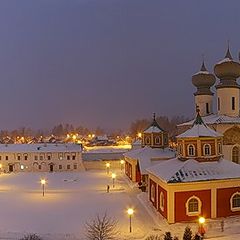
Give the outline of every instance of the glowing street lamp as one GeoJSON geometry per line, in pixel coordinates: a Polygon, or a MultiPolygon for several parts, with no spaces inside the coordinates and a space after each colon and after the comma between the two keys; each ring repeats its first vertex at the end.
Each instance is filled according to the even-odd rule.
{"type": "Polygon", "coordinates": [[[109,174],[110,164],[111,163],[106,163],[106,166],[107,174],[109,174]]]}
{"type": "Polygon", "coordinates": [[[205,232],[206,232],[204,228],[205,218],[203,217],[199,217],[198,221],[199,223],[199,227],[198,231],[202,238],[204,236],[205,232]]]}
{"type": "Polygon", "coordinates": [[[123,166],[125,162],[126,161],[122,160],[120,161],[121,167],[121,172],[123,170],[123,166]]]}
{"type": "Polygon", "coordinates": [[[112,178],[113,184],[113,188],[115,187],[115,183],[114,185],[115,181],[116,175],[115,173],[112,173],[112,178]]]}
{"type": "Polygon", "coordinates": [[[128,208],[127,212],[129,216],[129,231],[131,234],[132,230],[132,216],[134,212],[135,211],[131,208],[128,208]]]}
{"type": "Polygon", "coordinates": [[[44,198],[45,192],[45,188],[46,180],[45,179],[41,179],[42,190],[42,194],[44,198]]]}
{"type": "Polygon", "coordinates": [[[142,138],[142,133],[138,132],[140,133],[137,134],[138,138],[142,138]]]}

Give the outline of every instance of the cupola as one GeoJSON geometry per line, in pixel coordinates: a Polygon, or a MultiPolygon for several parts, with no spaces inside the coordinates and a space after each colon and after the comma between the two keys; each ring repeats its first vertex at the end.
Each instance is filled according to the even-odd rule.
{"type": "Polygon", "coordinates": [[[151,125],[144,130],[142,136],[142,147],[147,146],[149,146],[153,148],[163,148],[168,147],[168,133],[162,129],[159,125],[156,120],[155,113],[153,115],[153,119],[151,125]]]}
{"type": "Polygon", "coordinates": [[[201,162],[208,161],[215,161],[219,160],[222,155],[222,143],[223,139],[222,135],[218,133],[206,125],[201,118],[199,109],[197,106],[197,112],[195,120],[191,128],[181,134],[177,136],[178,152],[178,159],[183,160],[194,159],[201,162]]]}

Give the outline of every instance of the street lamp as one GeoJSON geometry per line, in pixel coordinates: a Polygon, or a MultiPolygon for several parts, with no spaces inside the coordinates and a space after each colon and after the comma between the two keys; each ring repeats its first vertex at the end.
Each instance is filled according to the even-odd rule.
{"type": "Polygon", "coordinates": [[[0,173],[2,173],[2,164],[0,164],[0,173]]]}
{"type": "Polygon", "coordinates": [[[44,198],[45,192],[45,188],[46,180],[45,179],[41,179],[42,190],[42,194],[44,198]]]}
{"type": "Polygon", "coordinates": [[[204,237],[205,231],[204,227],[205,219],[204,217],[199,217],[198,222],[199,220],[199,227],[198,231],[202,238],[204,237]]]}
{"type": "Polygon", "coordinates": [[[113,185],[113,189],[115,187],[114,183],[116,176],[116,174],[114,173],[112,173],[112,177],[113,185]]]}
{"type": "Polygon", "coordinates": [[[123,170],[123,166],[125,162],[126,161],[122,160],[120,161],[121,167],[121,172],[123,170]]]}
{"type": "Polygon", "coordinates": [[[129,225],[130,223],[129,227],[129,231],[131,234],[132,230],[132,216],[134,212],[135,211],[131,208],[128,208],[127,212],[129,216],[129,225]]]}
{"type": "Polygon", "coordinates": [[[106,163],[106,166],[107,174],[109,174],[110,163],[106,163]]]}

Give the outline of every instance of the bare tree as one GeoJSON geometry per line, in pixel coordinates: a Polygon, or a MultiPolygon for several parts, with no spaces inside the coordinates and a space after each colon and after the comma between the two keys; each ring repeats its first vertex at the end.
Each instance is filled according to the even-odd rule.
{"type": "Polygon", "coordinates": [[[108,216],[107,213],[104,213],[101,217],[98,213],[95,218],[85,224],[85,231],[86,231],[85,235],[88,240],[111,240],[116,239],[117,234],[118,236],[117,225],[117,221],[114,219],[108,216]]]}

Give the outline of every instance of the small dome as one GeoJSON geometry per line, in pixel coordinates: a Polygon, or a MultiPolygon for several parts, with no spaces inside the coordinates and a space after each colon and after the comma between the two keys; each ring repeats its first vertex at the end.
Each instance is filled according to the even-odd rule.
{"type": "Polygon", "coordinates": [[[192,82],[195,87],[197,87],[198,90],[196,94],[200,94],[203,93],[208,94],[206,93],[211,93],[210,88],[214,85],[216,80],[214,75],[208,72],[203,62],[202,66],[199,72],[198,72],[192,76],[192,82]]]}
{"type": "Polygon", "coordinates": [[[236,80],[239,76],[240,78],[240,63],[234,61],[231,55],[229,48],[228,49],[224,59],[216,64],[214,68],[215,75],[220,79],[227,80],[236,80]]]}

